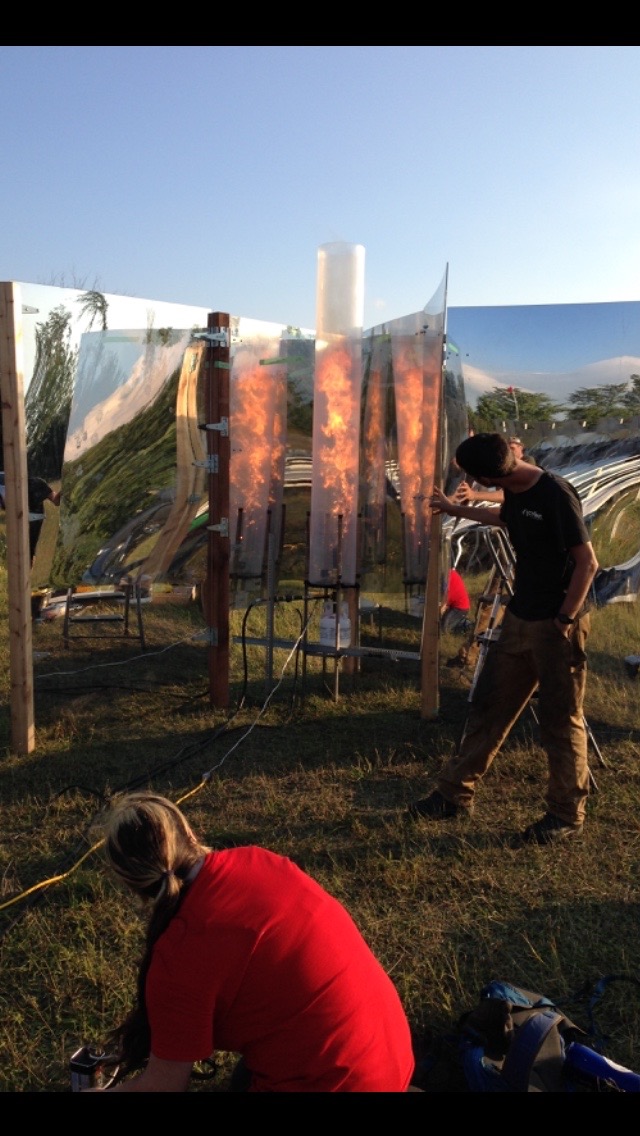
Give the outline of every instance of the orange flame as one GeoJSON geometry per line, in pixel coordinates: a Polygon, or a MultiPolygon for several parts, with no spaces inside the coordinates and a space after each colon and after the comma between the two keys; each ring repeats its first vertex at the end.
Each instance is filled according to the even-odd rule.
{"type": "Polygon", "coordinates": [[[359,342],[356,346],[343,336],[337,336],[316,349],[313,431],[313,476],[312,487],[309,570],[311,581],[328,582],[339,577],[355,584],[359,456],[360,392],[361,383],[359,342]]]}
{"type": "MultiPolygon", "coordinates": [[[[231,526],[242,508],[242,530],[243,556],[251,575],[260,573],[267,513],[270,503],[270,496],[277,494],[277,480],[275,472],[281,463],[284,451],[283,420],[281,412],[278,421],[278,433],[274,447],[274,427],[276,423],[277,394],[282,386],[282,370],[260,365],[260,358],[266,354],[264,342],[239,351],[233,361],[230,416],[231,460],[230,464],[231,526]],[[252,568],[247,562],[252,559],[252,568]]],[[[282,483],[282,472],[278,477],[282,483]]]]}
{"type": "Polygon", "coordinates": [[[393,362],[398,442],[398,457],[402,510],[405,515],[405,530],[409,538],[415,534],[417,521],[417,508],[423,494],[421,455],[423,436],[422,410],[423,406],[423,370],[422,351],[417,350],[416,339],[394,341],[394,357],[393,362]]]}
{"type": "Polygon", "coordinates": [[[317,459],[323,487],[333,497],[333,512],[344,515],[345,523],[353,511],[353,492],[357,474],[357,452],[359,407],[352,381],[352,357],[344,347],[330,346],[323,350],[319,357],[316,379],[316,393],[326,401],[326,413],[320,421],[320,434],[317,459]]]}
{"type": "Polygon", "coordinates": [[[370,371],[367,393],[367,406],[364,430],[364,474],[367,487],[367,504],[384,502],[385,469],[384,464],[385,441],[384,406],[384,389],[382,369],[379,365],[370,371]]]}
{"type": "Polygon", "coordinates": [[[425,575],[431,517],[429,501],[435,470],[441,373],[441,337],[427,340],[399,336],[393,343],[393,357],[398,443],[398,455],[402,508],[405,518],[405,572],[408,579],[423,579],[425,575]]]}

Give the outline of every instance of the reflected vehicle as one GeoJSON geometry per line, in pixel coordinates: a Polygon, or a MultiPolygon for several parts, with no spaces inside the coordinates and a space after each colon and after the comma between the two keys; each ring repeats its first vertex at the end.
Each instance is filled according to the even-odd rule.
{"type": "Polygon", "coordinates": [[[82,582],[88,584],[119,584],[123,576],[135,576],[146,561],[146,555],[139,555],[140,549],[148,546],[149,539],[157,536],[165,526],[173,503],[169,500],[158,502],[126,524],[106,545],[99,550],[95,559],[83,575],[82,582]]]}

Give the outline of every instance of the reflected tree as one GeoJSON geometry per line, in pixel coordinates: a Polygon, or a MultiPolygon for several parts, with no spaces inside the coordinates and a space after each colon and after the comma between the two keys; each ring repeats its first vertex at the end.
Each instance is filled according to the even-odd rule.
{"type": "Polygon", "coordinates": [[[625,399],[628,394],[628,382],[617,384],[604,384],[591,388],[579,388],[569,396],[566,410],[569,418],[582,420],[588,428],[595,427],[599,420],[608,417],[620,417],[625,415],[625,399]]]}
{"type": "Polygon", "coordinates": [[[624,408],[627,414],[640,415],[640,375],[636,374],[632,374],[626,391],[621,401],[624,408]]]}
{"type": "Polygon", "coordinates": [[[99,324],[99,330],[103,331],[107,331],[107,324],[108,302],[105,295],[96,289],[92,289],[83,293],[77,300],[81,311],[81,315],[90,317],[86,331],[90,331],[97,320],[99,324]]]}
{"type": "Polygon", "coordinates": [[[47,479],[58,479],[61,473],[68,421],[70,412],[77,353],[70,344],[72,314],[61,304],[51,312],[45,323],[36,324],[36,353],[33,375],[25,400],[26,433],[30,473],[47,479]]]}
{"type": "Polygon", "coordinates": [[[511,387],[496,387],[480,397],[475,410],[469,409],[470,426],[476,431],[494,431],[502,421],[543,422],[552,421],[564,408],[545,394],[531,392],[511,387]]]}

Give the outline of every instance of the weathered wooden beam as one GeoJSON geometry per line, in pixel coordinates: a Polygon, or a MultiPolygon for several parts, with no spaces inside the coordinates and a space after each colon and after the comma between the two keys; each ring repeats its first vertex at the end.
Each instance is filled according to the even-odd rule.
{"type": "Polygon", "coordinates": [[[31,563],[29,547],[27,474],[23,378],[22,303],[20,286],[11,282],[0,282],[0,395],[2,410],[7,548],[10,664],[11,745],[17,754],[31,754],[35,746],[31,597],[31,563]]]}

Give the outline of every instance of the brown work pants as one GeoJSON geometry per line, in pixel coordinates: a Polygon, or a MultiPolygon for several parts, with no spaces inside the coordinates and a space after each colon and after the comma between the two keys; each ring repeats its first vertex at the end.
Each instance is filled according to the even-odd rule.
{"type": "Polygon", "coordinates": [[[584,615],[572,626],[569,638],[564,636],[552,619],[525,621],[506,611],[498,640],[490,646],[474,695],[463,739],[458,753],[447,762],[440,775],[438,789],[447,800],[467,808],[471,805],[477,782],[487,771],[512,727],[538,687],[537,713],[543,745],[548,756],[549,776],[546,800],[548,811],[569,824],[583,823],[589,787],[589,774],[583,704],[586,676],[585,643],[589,628],[589,615],[584,615]]]}

